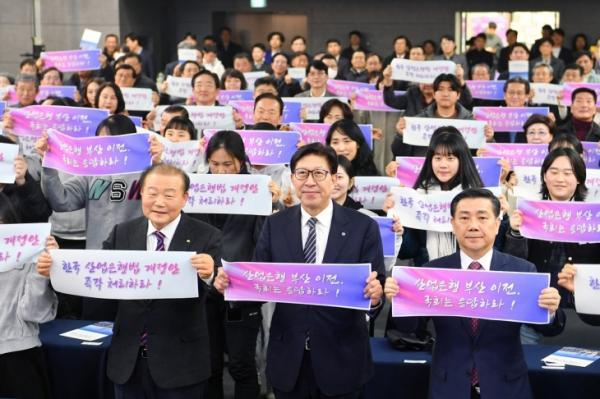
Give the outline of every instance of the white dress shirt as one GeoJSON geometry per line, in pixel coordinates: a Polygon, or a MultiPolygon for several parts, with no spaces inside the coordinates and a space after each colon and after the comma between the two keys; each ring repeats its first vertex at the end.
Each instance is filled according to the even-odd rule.
{"type": "Polygon", "coordinates": [[[488,271],[491,270],[491,262],[493,253],[493,249],[491,249],[479,259],[475,260],[470,258],[465,252],[461,250],[460,252],[461,264],[461,269],[465,270],[469,269],[469,265],[473,262],[477,262],[481,265],[483,269],[488,271]]]}
{"type": "MultiPolygon", "coordinates": [[[[154,232],[159,231],[164,234],[164,245],[165,251],[168,251],[171,242],[181,219],[181,214],[171,222],[159,230],[154,227],[152,223],[148,220],[147,241],[147,251],[155,251],[157,246],[158,240],[154,232]]],[[[208,285],[210,285],[214,276],[214,270],[210,277],[206,279],[202,278],[201,277],[202,281],[208,285]]]]}
{"type": "MultiPolygon", "coordinates": [[[[327,207],[317,215],[313,216],[318,220],[315,225],[316,241],[316,258],[315,263],[319,264],[323,263],[323,259],[325,251],[327,245],[328,237],[332,221],[333,211],[333,202],[329,201],[327,207]]],[[[311,217],[301,206],[301,222],[302,244],[303,249],[308,238],[309,230],[308,222],[311,217]]]]}

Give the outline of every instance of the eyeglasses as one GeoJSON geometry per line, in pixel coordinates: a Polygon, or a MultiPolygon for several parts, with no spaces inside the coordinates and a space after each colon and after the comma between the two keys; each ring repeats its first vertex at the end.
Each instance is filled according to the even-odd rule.
{"type": "Polygon", "coordinates": [[[308,179],[309,175],[312,175],[313,179],[318,182],[323,181],[327,176],[331,172],[321,169],[310,170],[304,169],[297,169],[292,173],[298,180],[302,181],[308,179]]]}
{"type": "Polygon", "coordinates": [[[549,133],[546,131],[528,131],[527,130],[526,135],[530,137],[537,136],[544,137],[548,135],[549,133]]]}

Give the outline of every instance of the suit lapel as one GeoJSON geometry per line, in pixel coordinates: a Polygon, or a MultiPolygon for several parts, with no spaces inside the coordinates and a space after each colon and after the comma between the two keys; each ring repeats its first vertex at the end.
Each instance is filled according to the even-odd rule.
{"type": "Polygon", "coordinates": [[[128,249],[135,250],[147,250],[147,239],[148,225],[149,221],[143,216],[139,221],[139,222],[135,227],[129,239],[130,244],[128,249]]]}
{"type": "Polygon", "coordinates": [[[292,262],[297,262],[304,263],[304,255],[303,251],[301,229],[302,229],[301,222],[301,217],[300,204],[292,208],[289,214],[289,222],[288,227],[286,232],[287,238],[287,243],[291,257],[292,262]]]}
{"type": "Polygon", "coordinates": [[[191,245],[193,238],[189,233],[189,218],[185,214],[181,214],[181,218],[179,223],[176,229],[168,249],[170,251],[188,251],[191,245]]]}
{"type": "Polygon", "coordinates": [[[333,205],[333,214],[328,238],[326,248],[323,259],[323,263],[336,263],[338,253],[344,248],[347,239],[351,233],[347,225],[349,220],[344,213],[344,209],[335,203],[333,205]]]}

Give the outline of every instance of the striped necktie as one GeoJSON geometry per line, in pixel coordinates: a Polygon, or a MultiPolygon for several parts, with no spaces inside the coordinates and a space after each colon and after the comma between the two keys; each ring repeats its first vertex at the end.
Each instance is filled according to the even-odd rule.
{"type": "MultiPolygon", "coordinates": [[[[156,251],[165,251],[165,234],[157,230],[152,234],[156,237],[157,241],[157,244],[155,250],[156,251]]],[[[140,336],[140,346],[145,347],[147,347],[148,341],[148,333],[146,329],[144,327],[144,330],[140,336]]]]}
{"type": "Polygon", "coordinates": [[[310,218],[307,223],[309,230],[306,242],[304,246],[304,255],[305,263],[316,263],[316,224],[318,220],[315,218],[310,218]]]}

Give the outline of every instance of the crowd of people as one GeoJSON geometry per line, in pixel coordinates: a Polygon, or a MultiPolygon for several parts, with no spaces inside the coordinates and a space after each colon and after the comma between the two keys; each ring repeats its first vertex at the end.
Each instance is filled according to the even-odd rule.
{"type": "MultiPolygon", "coordinates": [[[[266,44],[258,43],[247,49],[234,42],[229,27],[201,40],[187,33],[176,49],[196,50],[196,60],[172,61],[156,72],[156,60],[134,32],[125,36],[121,44],[117,35],[105,34],[100,70],[76,72],[67,77],[55,67],[45,67],[42,59],[24,59],[17,74],[0,73],[0,88],[13,84],[16,101],[6,109],[0,143],[23,143],[23,135],[13,135],[11,110],[36,105],[39,86],[70,85],[77,87],[75,98],[47,97],[39,105],[107,109],[109,116],[97,126],[96,136],[125,135],[137,130],[130,116],[140,116],[145,129],[155,130],[149,145],[153,165],[142,173],[102,176],[75,176],[41,165],[49,146],[46,132],[35,140],[35,153],[22,153],[14,159],[15,182],[0,185],[0,224],[51,222],[53,232],[37,260],[0,273],[0,332],[0,396],[50,398],[51,387],[39,337],[39,325],[55,318],[115,321],[106,370],[118,398],[223,398],[223,373],[226,366],[235,383],[235,399],[273,395],[277,398],[358,398],[373,374],[368,327],[380,313],[386,296],[390,301],[401,289],[389,273],[393,265],[550,273],[550,286],[539,293],[539,306],[549,310],[550,324],[538,325],[460,318],[434,318],[436,336],[430,393],[431,398],[532,397],[520,343],[538,343],[542,335],[560,335],[566,324],[564,309],[574,307],[574,280],[578,264],[596,264],[600,258],[600,243],[579,244],[529,239],[520,234],[524,216],[515,204],[516,174],[503,159],[499,198],[485,188],[474,162],[474,154],[452,121],[474,119],[472,109],[478,106],[519,107],[548,106],[549,115],[532,114],[519,132],[497,132],[487,123],[484,136],[487,143],[526,143],[547,145],[548,154],[540,169],[539,199],[559,202],[587,200],[586,167],[582,142],[600,142],[597,91],[584,83],[600,83],[600,41],[592,52],[586,35],[576,34],[571,48],[565,47],[565,31],[546,26],[531,48],[519,41],[516,30],[507,30],[505,48],[492,22],[487,30],[469,40],[466,54],[458,54],[456,40],[450,35],[416,44],[406,36],[394,37],[392,54],[385,56],[367,50],[361,31],[351,31],[347,48],[337,39],[328,39],[323,48],[309,55],[306,38],[297,35],[289,41],[292,54],[282,50],[286,39],[281,32],[269,33],[266,44]],[[53,263],[48,249],[75,249],[196,251],[190,262],[199,274],[197,299],[119,301],[74,296],[54,291],[48,278],[53,263]],[[226,301],[223,295],[230,282],[220,260],[293,263],[371,263],[373,272],[365,282],[364,296],[372,301],[369,312],[320,306],[226,301]],[[318,120],[302,120],[330,124],[324,144],[298,141],[296,154],[286,165],[258,165],[250,163],[242,137],[234,130],[221,130],[207,139],[191,120],[186,106],[220,107],[219,92],[223,90],[251,90],[254,104],[252,124],[233,111],[235,129],[291,131],[283,121],[285,97],[332,97],[322,105],[318,120]],[[187,173],[269,175],[272,216],[182,213],[191,181],[185,172],[161,161],[165,138],[169,142],[196,141],[205,149],[203,167],[187,173]],[[452,192],[452,233],[405,228],[391,193],[380,210],[368,210],[351,196],[357,176],[396,176],[396,157],[424,156],[424,164],[413,187],[420,194],[452,192]],[[346,104],[327,89],[328,79],[371,83],[395,112],[355,110],[353,97],[346,104]],[[431,84],[392,80],[393,59],[454,61],[456,72],[437,76],[431,84]],[[428,146],[414,146],[403,141],[407,117],[442,118],[448,125],[435,130],[428,146]],[[531,83],[581,83],[565,106],[562,97],[554,104],[534,104],[531,83]],[[152,89],[155,109],[149,112],[128,111],[121,89],[130,87],[152,89]],[[374,215],[392,216],[398,256],[384,258],[376,221],[374,215]],[[492,80],[503,80],[504,100],[482,100],[471,95],[467,80],[492,80]],[[166,76],[189,78],[193,94],[186,99],[170,95],[166,76]],[[509,61],[530,61],[529,79],[510,75],[509,61]],[[374,136],[372,150],[358,124],[372,124],[374,136]],[[288,68],[304,68],[305,78],[292,78],[288,68]],[[261,71],[265,75],[251,82],[244,74],[261,71]],[[482,343],[477,351],[473,344],[476,336],[482,343]]],[[[388,317],[386,329],[421,338],[430,333],[425,318],[388,317]]],[[[600,325],[598,316],[580,314],[585,323],[600,325]]]]}

